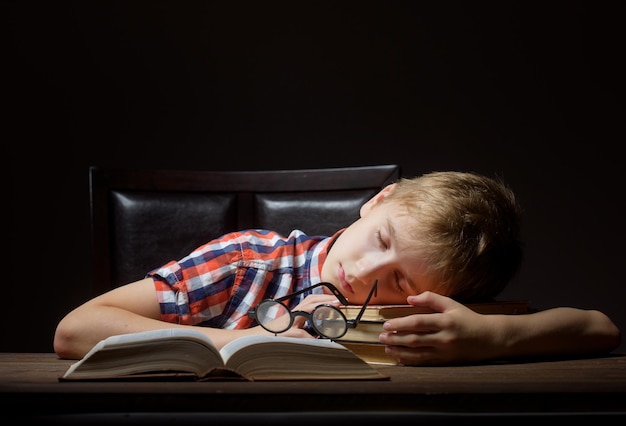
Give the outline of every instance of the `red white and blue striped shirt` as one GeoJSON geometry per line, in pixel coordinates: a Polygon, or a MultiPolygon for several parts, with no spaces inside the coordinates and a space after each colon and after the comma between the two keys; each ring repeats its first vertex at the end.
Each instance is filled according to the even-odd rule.
{"type": "MultiPolygon", "coordinates": [[[[203,245],[179,261],[173,261],[146,274],[154,280],[161,312],[161,319],[166,322],[226,329],[244,329],[256,325],[246,312],[264,299],[280,297],[321,282],[321,268],[332,243],[342,231],[338,232],[331,237],[321,236],[311,237],[296,229],[285,237],[273,231],[261,230],[248,230],[227,234],[203,245]]],[[[306,293],[285,302],[293,309],[307,294],[306,293]]],[[[323,288],[319,287],[312,291],[320,294],[323,288]]]]}

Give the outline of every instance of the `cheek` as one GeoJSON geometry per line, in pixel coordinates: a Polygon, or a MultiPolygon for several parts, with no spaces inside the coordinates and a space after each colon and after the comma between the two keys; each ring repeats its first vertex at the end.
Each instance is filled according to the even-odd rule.
{"type": "Polygon", "coordinates": [[[350,228],[343,233],[335,243],[329,252],[329,256],[332,256],[336,259],[340,259],[343,261],[347,261],[350,259],[358,258],[366,249],[365,240],[365,234],[357,232],[357,229],[350,228]]]}
{"type": "Polygon", "coordinates": [[[362,245],[363,241],[367,239],[367,231],[361,226],[359,222],[355,222],[342,233],[337,242],[340,242],[344,244],[355,245],[362,245]]]}

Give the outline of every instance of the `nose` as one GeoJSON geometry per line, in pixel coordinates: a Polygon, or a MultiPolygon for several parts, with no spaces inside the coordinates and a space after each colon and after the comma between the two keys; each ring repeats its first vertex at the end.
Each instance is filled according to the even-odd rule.
{"type": "Polygon", "coordinates": [[[356,263],[356,278],[365,285],[369,287],[375,279],[380,278],[383,274],[385,267],[388,263],[383,256],[379,255],[368,254],[361,257],[356,263]]]}

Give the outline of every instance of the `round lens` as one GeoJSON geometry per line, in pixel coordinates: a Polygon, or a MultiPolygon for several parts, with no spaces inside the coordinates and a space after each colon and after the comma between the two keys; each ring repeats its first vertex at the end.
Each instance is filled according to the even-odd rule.
{"type": "Polygon", "coordinates": [[[311,315],[311,322],[315,330],[320,336],[332,339],[335,339],[343,336],[347,330],[347,322],[343,313],[333,306],[327,305],[320,305],[314,309],[311,315]]]}
{"type": "Polygon", "coordinates": [[[286,306],[279,302],[268,300],[260,303],[256,309],[256,317],[258,322],[262,327],[271,332],[278,333],[284,332],[290,327],[292,322],[290,312],[286,306]]]}

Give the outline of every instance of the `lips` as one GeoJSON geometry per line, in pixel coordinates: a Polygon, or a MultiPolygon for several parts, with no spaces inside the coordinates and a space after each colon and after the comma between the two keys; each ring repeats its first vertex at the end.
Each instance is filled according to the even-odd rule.
{"type": "Polygon", "coordinates": [[[337,271],[338,278],[340,282],[342,293],[354,294],[354,291],[352,287],[346,280],[345,276],[345,272],[341,264],[338,268],[338,273],[337,271]]]}

